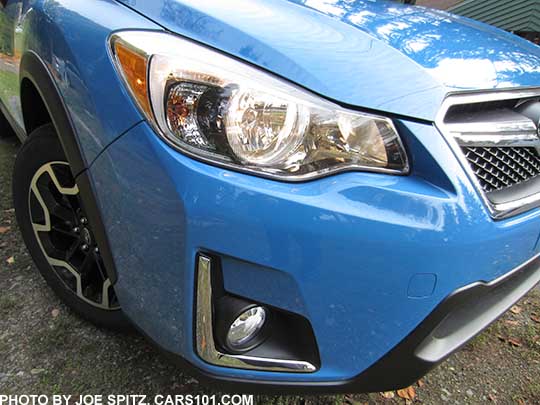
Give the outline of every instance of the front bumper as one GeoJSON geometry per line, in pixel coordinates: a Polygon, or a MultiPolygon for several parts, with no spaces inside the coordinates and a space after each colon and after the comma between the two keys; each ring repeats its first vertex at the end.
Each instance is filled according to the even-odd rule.
{"type": "Polygon", "coordinates": [[[171,360],[184,367],[198,378],[209,384],[219,384],[221,390],[237,391],[241,388],[247,392],[278,392],[341,393],[387,391],[409,386],[413,384],[452,353],[487,327],[540,282],[540,254],[504,276],[490,283],[477,282],[464,287],[452,293],[409,335],[393,349],[361,374],[348,380],[329,382],[281,382],[277,384],[271,381],[234,378],[208,373],[195,367],[176,354],[169,352],[165,353],[171,360]]]}
{"type": "MultiPolygon", "coordinates": [[[[223,380],[255,382],[269,385],[320,388],[325,392],[391,389],[412,381],[477,332],[468,328],[442,345],[420,345],[437,326],[433,322],[450,313],[446,304],[457,300],[452,293],[476,284],[494,288],[505,276],[538,253],[537,241],[540,230],[540,210],[534,210],[504,221],[493,221],[441,135],[430,125],[398,122],[414,164],[411,175],[404,177],[365,173],[346,173],[306,183],[288,184],[249,176],[199,163],[172,150],[157,137],[146,123],[140,123],[103,152],[90,169],[118,271],[116,290],[124,311],[144,333],[165,350],[184,359],[203,373],[223,380]],[[224,288],[229,292],[303,316],[310,321],[319,347],[321,366],[316,372],[307,374],[236,369],[207,364],[197,355],[194,343],[195,268],[197,255],[201,250],[217,253],[222,259],[224,288]],[[409,356],[409,364],[394,359],[409,356]],[[388,375],[390,363],[393,379],[388,375]],[[441,351],[435,356],[433,347],[441,351]]],[[[537,271],[517,291],[529,287],[538,275],[537,271]]],[[[467,319],[459,311],[451,311],[452,317],[467,319]]],[[[518,293],[510,293],[510,300],[518,299],[518,293]]],[[[485,326],[484,318],[474,325],[485,326]]],[[[499,312],[489,315],[494,320],[499,312]]]]}

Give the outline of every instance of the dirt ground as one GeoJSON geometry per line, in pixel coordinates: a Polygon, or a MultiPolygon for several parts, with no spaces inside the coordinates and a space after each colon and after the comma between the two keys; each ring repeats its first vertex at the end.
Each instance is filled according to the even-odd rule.
{"type": "MultiPolygon", "coordinates": [[[[16,224],[11,198],[11,173],[18,144],[15,139],[0,140],[0,394],[168,394],[209,393],[218,391],[218,387],[204,387],[171,364],[140,336],[118,334],[99,329],[77,317],[58,300],[47,287],[35,268],[23,244],[16,224]]],[[[412,400],[403,399],[396,392],[320,397],[255,397],[256,404],[391,404],[395,403],[458,404],[492,403],[501,404],[540,404],[540,305],[540,289],[531,293],[491,328],[420,381],[408,393],[412,400]]]]}

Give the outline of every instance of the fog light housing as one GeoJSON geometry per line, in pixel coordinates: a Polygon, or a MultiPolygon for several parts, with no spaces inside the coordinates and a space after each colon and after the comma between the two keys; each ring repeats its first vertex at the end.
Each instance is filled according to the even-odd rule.
{"type": "Polygon", "coordinates": [[[223,350],[232,354],[239,354],[244,353],[257,347],[265,341],[269,334],[269,326],[271,322],[272,315],[269,309],[262,305],[239,297],[229,295],[225,295],[215,301],[215,331],[216,339],[223,350]]]}
{"type": "Polygon", "coordinates": [[[219,259],[208,255],[200,254],[197,261],[196,310],[196,323],[195,334],[197,354],[207,363],[219,366],[265,371],[311,373],[317,371],[320,366],[320,357],[312,328],[308,321],[300,315],[287,312],[275,307],[264,306],[251,300],[230,294],[225,291],[219,259]],[[228,342],[229,331],[234,344],[242,344],[242,349],[234,349],[228,342]]]}
{"type": "Polygon", "coordinates": [[[251,342],[255,340],[260,333],[264,326],[267,318],[267,313],[265,308],[260,306],[256,306],[246,310],[237,317],[232,323],[229,328],[226,339],[227,346],[235,350],[241,350],[249,346],[251,342]]]}

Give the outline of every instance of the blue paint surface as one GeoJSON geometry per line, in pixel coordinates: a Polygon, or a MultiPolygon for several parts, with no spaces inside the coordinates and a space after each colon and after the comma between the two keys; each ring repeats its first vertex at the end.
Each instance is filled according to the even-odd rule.
{"type": "MultiPolygon", "coordinates": [[[[421,323],[449,293],[475,281],[493,281],[539,252],[540,210],[536,209],[504,221],[494,222],[444,139],[431,123],[445,95],[451,91],[540,85],[540,49],[516,37],[485,25],[444,13],[379,1],[308,0],[302,1],[270,0],[123,0],[127,6],[112,0],[86,2],[71,0],[11,0],[3,11],[9,18],[0,31],[19,27],[14,65],[0,64],[0,74],[12,69],[17,76],[19,57],[33,51],[45,62],[67,106],[95,189],[118,271],[117,293],[124,311],[144,331],[167,350],[179,354],[206,371],[234,377],[273,380],[335,381],[354,377],[381,358],[421,323]],[[238,173],[194,161],[164,144],[138,112],[115,71],[107,51],[107,39],[116,29],[168,30],[237,57],[346,106],[376,110],[394,117],[413,165],[409,177],[357,172],[345,173],[305,183],[287,184],[238,173]],[[193,348],[194,257],[202,248],[222,255],[225,287],[231,292],[304,315],[312,324],[321,355],[322,368],[314,374],[268,373],[221,368],[202,363],[193,348]]],[[[0,92],[0,104],[22,125],[20,106],[7,92],[0,92]]]]}
{"type": "Polygon", "coordinates": [[[167,349],[181,354],[201,368],[226,375],[278,380],[337,380],[353,377],[372,364],[406,336],[453,290],[478,280],[492,281],[530,258],[540,229],[540,209],[500,222],[492,221],[457,161],[450,157],[450,149],[432,126],[401,121],[400,125],[413,157],[425,160],[407,177],[365,173],[346,173],[306,183],[289,184],[253,177],[200,163],[186,157],[164,144],[145,123],[139,125],[108,148],[91,168],[120,274],[116,289],[124,309],[146,332],[167,349]],[[193,351],[192,326],[195,256],[201,248],[224,256],[225,285],[229,291],[302,314],[312,322],[321,355],[322,369],[311,375],[252,372],[208,366],[193,351]],[[435,291],[423,299],[408,299],[409,279],[419,273],[432,273],[438,278],[435,291]]]}
{"type": "Polygon", "coordinates": [[[518,37],[484,24],[461,17],[420,7],[405,6],[389,1],[305,0],[204,0],[123,0],[128,4],[171,31],[203,43],[262,67],[322,95],[346,104],[380,110],[429,120],[433,120],[443,98],[448,91],[469,89],[488,89],[540,85],[540,48],[518,37]]]}
{"type": "MultiPolygon", "coordinates": [[[[14,29],[17,24],[21,29],[13,34],[16,38],[16,49],[12,50],[14,57],[10,58],[15,63],[7,65],[0,62],[0,71],[12,70],[18,76],[20,60],[25,53],[35,52],[47,67],[65,103],[77,134],[85,162],[88,166],[102,150],[119,135],[141,120],[141,116],[128,94],[115,69],[108,53],[108,37],[114,30],[136,27],[142,29],[155,29],[159,27],[113,0],[100,0],[96,2],[83,2],[72,0],[11,0],[6,8],[13,16],[14,29]]],[[[15,106],[9,111],[22,126],[22,118],[20,108],[15,106]]],[[[19,92],[18,79],[15,75],[15,92],[19,92]]],[[[10,100],[0,98],[0,103],[11,105],[10,100]]],[[[0,30],[11,27],[0,27],[0,30]]]]}
{"type": "Polygon", "coordinates": [[[432,273],[423,273],[421,274],[416,274],[412,276],[409,282],[408,290],[407,294],[408,298],[427,298],[432,295],[435,290],[437,281],[437,275],[432,273]]]}

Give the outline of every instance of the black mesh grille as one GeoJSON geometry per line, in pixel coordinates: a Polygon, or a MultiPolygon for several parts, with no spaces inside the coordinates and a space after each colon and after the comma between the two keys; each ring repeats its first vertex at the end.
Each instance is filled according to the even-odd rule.
{"type": "Polygon", "coordinates": [[[504,189],[526,181],[540,174],[540,157],[536,149],[531,147],[461,147],[479,181],[483,189],[487,193],[504,189]]]}

